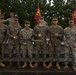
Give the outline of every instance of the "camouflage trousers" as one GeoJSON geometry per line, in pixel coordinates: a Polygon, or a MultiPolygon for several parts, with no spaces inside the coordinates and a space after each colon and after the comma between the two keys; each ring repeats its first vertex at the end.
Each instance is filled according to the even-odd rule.
{"type": "Polygon", "coordinates": [[[19,42],[19,40],[18,39],[14,40],[15,39],[9,39],[8,43],[8,47],[10,60],[10,62],[13,57],[13,54],[16,54],[16,57],[19,62],[20,60],[20,50],[19,45],[20,47],[19,42]]]}
{"type": "Polygon", "coordinates": [[[27,43],[27,45],[21,45],[21,53],[25,62],[27,61],[32,62],[33,60],[32,54],[33,46],[31,43],[27,43]],[[29,58],[28,60],[27,58],[27,53],[29,58]]]}
{"type": "Polygon", "coordinates": [[[42,42],[38,42],[37,44],[36,42],[35,49],[35,61],[38,62],[39,61],[40,53],[41,51],[42,57],[43,62],[46,62],[46,44],[42,42]]]}
{"type": "Polygon", "coordinates": [[[71,64],[76,65],[76,48],[72,47],[74,46],[66,47],[65,45],[65,60],[64,60],[66,65],[67,63],[68,65],[68,62],[70,54],[72,54],[72,61],[73,63],[71,64]]]}
{"type": "Polygon", "coordinates": [[[61,45],[58,46],[52,46],[52,47],[49,47],[48,53],[49,53],[49,58],[51,59],[48,61],[53,62],[53,58],[55,59],[56,62],[59,62],[59,56],[60,56],[60,47],[61,47],[61,45]],[[55,58],[54,58],[55,57],[55,58]]]}
{"type": "Polygon", "coordinates": [[[9,45],[9,47],[10,59],[12,59],[14,53],[15,55],[16,53],[16,56],[19,62],[20,58],[20,56],[19,45],[9,45]]]}
{"type": "Polygon", "coordinates": [[[8,44],[5,44],[1,45],[1,47],[2,51],[1,49],[2,56],[1,54],[2,58],[3,58],[6,52],[7,53],[8,53],[7,49],[8,51],[8,44]]]}

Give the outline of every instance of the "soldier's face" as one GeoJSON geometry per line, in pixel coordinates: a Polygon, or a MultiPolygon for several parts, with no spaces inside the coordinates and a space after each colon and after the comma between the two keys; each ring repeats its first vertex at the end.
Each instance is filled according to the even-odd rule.
{"type": "Polygon", "coordinates": [[[44,22],[44,18],[41,18],[39,19],[40,23],[44,22]]]}
{"type": "Polygon", "coordinates": [[[72,26],[74,25],[74,21],[69,21],[69,25],[72,26]]]}
{"type": "Polygon", "coordinates": [[[25,28],[29,28],[30,26],[30,24],[25,24],[25,28]]]}
{"type": "Polygon", "coordinates": [[[14,13],[11,12],[10,15],[12,17],[14,17],[14,13]]]}
{"type": "Polygon", "coordinates": [[[54,24],[58,24],[58,20],[57,19],[53,19],[52,22],[54,24]]]}
{"type": "Polygon", "coordinates": [[[17,24],[18,22],[18,20],[14,20],[14,24],[17,24]]]}
{"type": "Polygon", "coordinates": [[[0,19],[0,23],[3,23],[3,20],[5,19],[1,18],[0,19]]]}

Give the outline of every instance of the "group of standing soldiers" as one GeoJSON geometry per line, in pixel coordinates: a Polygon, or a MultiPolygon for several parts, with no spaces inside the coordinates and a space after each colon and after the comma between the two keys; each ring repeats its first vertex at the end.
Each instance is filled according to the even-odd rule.
{"type": "MultiPolygon", "coordinates": [[[[39,55],[41,51],[43,57],[42,61],[43,65],[44,68],[48,68],[48,69],[52,67],[53,58],[53,54],[55,53],[56,63],[56,67],[57,69],[61,69],[60,65],[59,64],[59,58],[61,42],[64,38],[65,48],[65,63],[64,61],[65,65],[64,68],[65,70],[69,68],[68,63],[69,53],[71,49],[73,64],[72,62],[73,66],[72,68],[76,71],[76,26],[75,28],[73,19],[70,19],[68,22],[69,26],[64,29],[60,26],[58,24],[58,19],[56,17],[52,18],[52,25],[49,27],[47,23],[47,22],[44,21],[44,17],[42,15],[39,19],[39,23],[34,27],[34,30],[30,28],[30,21],[25,21],[24,24],[25,27],[22,29],[23,28],[19,25],[18,18],[17,16],[16,18],[12,12],[11,15],[12,17],[6,20],[4,20],[4,16],[1,15],[0,18],[0,55],[5,44],[8,44],[8,49],[10,53],[10,57],[8,66],[6,67],[9,68],[12,64],[12,58],[14,50],[15,50],[18,58],[18,63],[17,61],[18,68],[24,68],[28,65],[27,64],[26,56],[28,52],[29,60],[29,66],[32,68],[36,68],[38,67],[39,59],[39,55]],[[47,47],[46,43],[48,44],[49,50],[48,49],[50,58],[49,63],[50,64],[46,65],[46,49],[47,47]],[[32,63],[33,61],[32,58],[33,58],[32,54],[33,50],[33,46],[32,41],[34,42],[35,46],[34,45],[35,53],[35,62],[34,66],[32,63]],[[20,60],[20,55],[21,53],[24,59],[24,63],[21,67],[20,60]],[[9,25],[8,26],[3,23],[7,21],[9,21],[9,25]]],[[[0,59],[0,65],[1,67],[5,67],[6,65],[2,63],[1,56],[0,59]]]]}

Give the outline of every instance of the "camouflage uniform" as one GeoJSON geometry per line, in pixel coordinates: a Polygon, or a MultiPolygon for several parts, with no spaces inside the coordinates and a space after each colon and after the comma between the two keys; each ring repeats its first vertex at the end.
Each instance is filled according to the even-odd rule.
{"type": "Polygon", "coordinates": [[[15,18],[8,18],[2,22],[6,23],[4,22],[9,22],[9,26],[10,25],[13,23],[14,19],[15,18]]]}
{"type": "Polygon", "coordinates": [[[10,59],[12,59],[13,52],[16,52],[18,60],[19,61],[20,54],[19,53],[19,33],[21,29],[21,26],[17,24],[18,25],[12,25],[14,24],[8,26],[8,28],[7,33],[9,42],[8,40],[8,42],[10,54],[10,59]],[[12,38],[15,36],[18,38],[16,39],[12,38]]]}
{"type": "Polygon", "coordinates": [[[0,60],[1,62],[1,56],[2,58],[1,54],[2,55],[1,53],[4,53],[2,52],[4,45],[2,44],[5,40],[6,42],[6,38],[7,26],[5,24],[0,24],[0,60]],[[2,49],[1,50],[1,48],[2,48],[2,49]]]}
{"type": "Polygon", "coordinates": [[[21,49],[21,53],[23,56],[25,62],[27,62],[27,59],[26,54],[27,56],[27,53],[30,58],[28,61],[31,62],[32,62],[32,49],[33,49],[32,45],[32,41],[33,29],[30,28],[28,29],[25,28],[21,30],[20,33],[20,37],[21,49]],[[26,43],[26,45],[22,44],[25,43],[26,43]]]}
{"type": "Polygon", "coordinates": [[[4,23],[3,25],[4,16],[2,15],[0,15],[0,67],[5,67],[6,65],[2,63],[2,54],[3,48],[6,42],[6,37],[7,27],[4,23]]]}
{"type": "Polygon", "coordinates": [[[34,29],[34,32],[35,40],[39,40],[35,42],[35,50],[36,48],[35,53],[36,57],[35,55],[35,61],[38,62],[40,51],[42,53],[43,59],[42,58],[43,62],[46,62],[46,40],[47,36],[48,26],[46,25],[39,26],[41,25],[36,25],[34,29]],[[38,37],[38,33],[39,34],[43,35],[40,37],[38,37]]]}
{"type": "Polygon", "coordinates": [[[56,62],[59,62],[59,55],[60,51],[61,41],[63,34],[63,28],[60,26],[58,25],[54,26],[56,25],[51,25],[49,30],[50,32],[50,41],[52,45],[51,49],[49,51],[50,58],[50,62],[54,61],[53,60],[53,55],[55,51],[55,53],[56,62]],[[55,33],[59,34],[57,35],[59,36],[55,36],[55,33]]]}
{"type": "Polygon", "coordinates": [[[48,23],[45,21],[44,20],[43,24],[48,26],[48,23]]]}
{"type": "Polygon", "coordinates": [[[76,65],[76,47],[75,49],[73,45],[76,44],[76,27],[74,25],[72,28],[70,27],[65,28],[64,31],[64,41],[66,46],[66,44],[70,46],[68,47],[65,46],[65,64],[68,64],[69,54],[69,53],[71,49],[73,60],[73,64],[76,65]]]}

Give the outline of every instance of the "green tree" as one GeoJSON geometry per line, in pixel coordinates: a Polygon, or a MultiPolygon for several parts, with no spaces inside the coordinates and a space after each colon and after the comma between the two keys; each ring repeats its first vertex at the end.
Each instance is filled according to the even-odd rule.
{"type": "Polygon", "coordinates": [[[67,23],[68,18],[72,17],[72,14],[74,10],[75,7],[76,9],[76,0],[67,0],[67,3],[65,3],[65,0],[53,0],[53,5],[51,7],[51,2],[52,0],[48,0],[48,2],[47,4],[47,0],[0,0],[0,9],[2,10],[2,14],[6,17],[4,18],[8,18],[9,16],[10,11],[14,11],[19,17],[19,21],[21,25],[22,23],[22,27],[25,20],[30,20],[31,22],[31,27],[33,28],[35,24],[36,26],[36,20],[35,22],[34,18],[38,5],[40,6],[41,13],[45,18],[45,19],[49,24],[49,26],[51,22],[51,18],[54,16],[57,16],[59,19],[59,24],[63,27],[65,28],[68,24],[67,23]]]}

